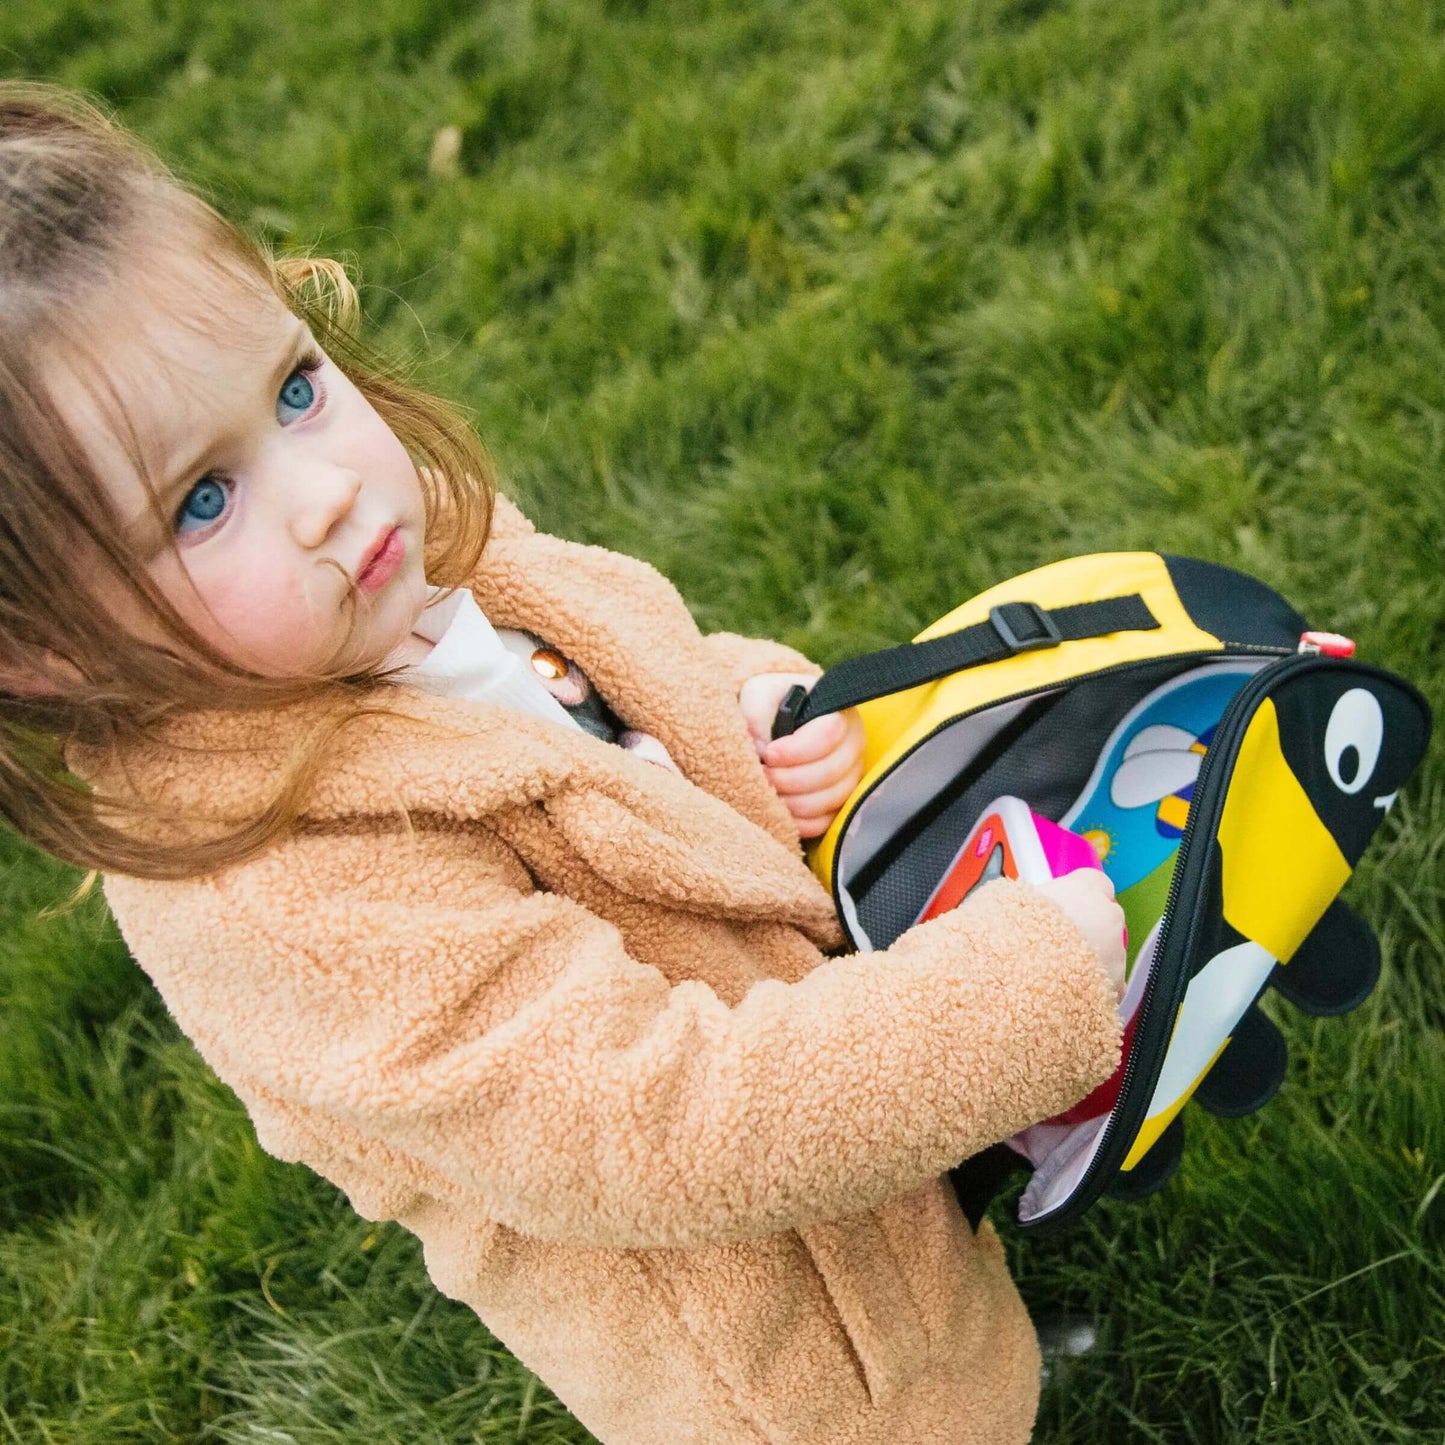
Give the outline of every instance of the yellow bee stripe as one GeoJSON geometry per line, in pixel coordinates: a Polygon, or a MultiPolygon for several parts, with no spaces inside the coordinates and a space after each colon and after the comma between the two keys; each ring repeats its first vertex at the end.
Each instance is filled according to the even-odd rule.
{"type": "Polygon", "coordinates": [[[1222,882],[1223,914],[1231,927],[1281,961],[1288,961],[1348,880],[1351,868],[1282,754],[1278,718],[1273,702],[1267,698],[1255,713],[1241,745],[1218,834],[1223,860],[1222,882]]]}

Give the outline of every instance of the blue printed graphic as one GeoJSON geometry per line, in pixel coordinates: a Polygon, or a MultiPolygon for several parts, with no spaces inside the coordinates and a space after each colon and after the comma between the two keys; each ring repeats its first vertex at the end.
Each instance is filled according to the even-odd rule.
{"type": "Polygon", "coordinates": [[[1117,727],[1080,799],[1061,820],[1063,825],[1089,838],[1120,894],[1154,872],[1175,854],[1185,827],[1199,770],[1225,708],[1256,667],[1244,663],[1203,669],[1166,683],[1139,703],[1117,727]]]}

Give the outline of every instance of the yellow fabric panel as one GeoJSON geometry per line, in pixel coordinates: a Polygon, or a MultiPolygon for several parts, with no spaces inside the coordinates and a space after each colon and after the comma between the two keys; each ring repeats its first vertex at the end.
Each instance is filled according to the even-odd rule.
{"type": "Polygon", "coordinates": [[[1217,836],[1223,855],[1222,885],[1224,918],[1233,928],[1281,961],[1288,961],[1348,879],[1351,869],[1284,757],[1280,747],[1278,718],[1272,700],[1263,700],[1243,739],[1217,836]]]}
{"type": "Polygon", "coordinates": [[[863,705],[860,709],[866,732],[864,779],[809,855],[815,875],[829,888],[835,852],[856,804],[880,776],[949,717],[969,711],[992,700],[1049,687],[1065,676],[1076,676],[1126,662],[1197,651],[1221,651],[1222,640],[1196,627],[1180,602],[1163,559],[1153,552],[1092,554],[1061,561],[1011,579],[969,600],[921,632],[913,641],[923,641],[987,620],[991,608],[1010,601],[1030,601],[1048,610],[1138,592],[1161,625],[1158,630],[1126,632],[1062,643],[1059,647],[1024,653],[863,705]]]}
{"type": "Polygon", "coordinates": [[[1157,1141],[1164,1131],[1184,1106],[1214,1065],[1230,1041],[1227,1037],[1187,1089],[1158,1114],[1146,1119],[1140,1129],[1127,1156],[1120,1166],[1121,1171],[1132,1170],[1157,1141]]]}

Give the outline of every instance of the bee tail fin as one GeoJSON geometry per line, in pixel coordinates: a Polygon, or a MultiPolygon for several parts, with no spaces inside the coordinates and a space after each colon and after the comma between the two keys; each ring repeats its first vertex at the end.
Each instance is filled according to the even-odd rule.
{"type": "Polygon", "coordinates": [[[1287,963],[1275,966],[1269,982],[1291,1004],[1310,1016],[1334,1016],[1350,1011],[1365,999],[1374,987],[1380,972],[1380,945],[1369,925],[1346,904],[1336,899],[1287,963]]]}
{"type": "Polygon", "coordinates": [[[1233,1031],[1230,1041],[1200,1084],[1193,1097],[1207,1111],[1221,1117],[1240,1117],[1256,1110],[1273,1097],[1285,1078],[1287,1059],[1285,1041],[1279,1029],[1253,1004],[1243,1015],[1233,1031]]]}

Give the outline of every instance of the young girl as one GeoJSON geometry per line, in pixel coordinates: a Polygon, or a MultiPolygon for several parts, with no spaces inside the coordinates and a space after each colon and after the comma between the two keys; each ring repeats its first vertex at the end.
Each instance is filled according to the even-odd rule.
{"type": "Polygon", "coordinates": [[[397,1219],[419,1236],[438,1287],[469,1304],[600,1440],[618,1445],[1020,1442],[1029,1436],[1040,1381],[1037,1343],[991,1228],[970,1230],[942,1173],[975,1151],[1067,1106],[1109,1075],[1117,1058],[1121,918],[1100,875],[1075,875],[1041,891],[1001,881],[877,955],[844,957],[829,899],[804,866],[798,837],[819,833],[860,774],[857,720],[824,719],[768,745],[772,708],[810,663],[779,645],[699,633],[674,589],[642,562],[541,534],[489,487],[486,457],[450,411],[369,363],[350,332],[354,296],[334,264],[271,261],[99,115],[53,90],[0,86],[0,805],[13,826],[60,857],[100,871],[122,933],[184,1031],[248,1108],[263,1146],[336,1182],[365,1217],[397,1219]]]}

